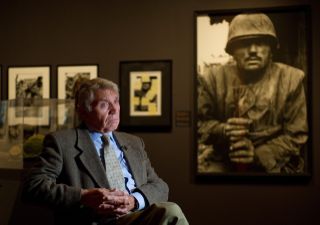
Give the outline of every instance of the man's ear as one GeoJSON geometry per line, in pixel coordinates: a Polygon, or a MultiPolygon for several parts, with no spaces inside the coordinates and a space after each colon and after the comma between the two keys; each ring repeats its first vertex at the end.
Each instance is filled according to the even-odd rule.
{"type": "Polygon", "coordinates": [[[76,105],[76,110],[78,115],[81,120],[83,120],[87,114],[87,112],[83,106],[76,105]]]}

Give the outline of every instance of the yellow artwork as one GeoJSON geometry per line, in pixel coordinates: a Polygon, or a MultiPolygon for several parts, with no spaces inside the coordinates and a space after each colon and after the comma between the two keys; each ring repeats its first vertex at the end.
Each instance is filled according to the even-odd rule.
{"type": "Polygon", "coordinates": [[[161,116],[161,71],[141,71],[137,72],[131,72],[130,75],[130,116],[161,116]]]}

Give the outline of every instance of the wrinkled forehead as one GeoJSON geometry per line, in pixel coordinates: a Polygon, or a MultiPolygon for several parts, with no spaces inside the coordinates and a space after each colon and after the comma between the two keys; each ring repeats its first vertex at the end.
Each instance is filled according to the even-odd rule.
{"type": "Polygon", "coordinates": [[[118,92],[110,88],[99,88],[101,89],[97,89],[94,93],[94,101],[107,100],[115,99],[119,98],[119,96],[118,92]]]}

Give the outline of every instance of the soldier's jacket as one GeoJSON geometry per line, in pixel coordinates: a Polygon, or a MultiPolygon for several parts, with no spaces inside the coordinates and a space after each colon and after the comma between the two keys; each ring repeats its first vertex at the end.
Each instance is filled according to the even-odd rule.
{"type": "Polygon", "coordinates": [[[246,85],[242,85],[237,75],[237,67],[233,64],[228,64],[221,66],[213,66],[203,75],[198,75],[198,133],[200,142],[209,145],[213,145],[214,153],[220,155],[220,159],[227,164],[229,144],[224,134],[224,125],[228,118],[235,117],[241,117],[253,119],[249,137],[252,141],[255,147],[256,161],[256,165],[263,170],[269,172],[301,172],[303,169],[302,150],[308,137],[307,113],[304,86],[304,75],[303,71],[287,65],[279,63],[270,63],[262,79],[254,84],[246,85]]]}

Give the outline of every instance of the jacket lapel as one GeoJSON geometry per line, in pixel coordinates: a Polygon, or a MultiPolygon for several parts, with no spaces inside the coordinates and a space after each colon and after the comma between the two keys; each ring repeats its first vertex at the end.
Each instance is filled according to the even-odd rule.
{"type": "Polygon", "coordinates": [[[140,186],[142,182],[142,178],[141,176],[142,172],[141,171],[141,167],[142,159],[139,153],[139,151],[135,151],[131,143],[124,138],[123,137],[120,132],[113,132],[114,136],[119,147],[124,153],[124,155],[129,165],[129,170],[130,168],[131,172],[136,184],[136,186],[140,186]]]}
{"type": "Polygon", "coordinates": [[[82,163],[96,183],[101,187],[108,187],[108,183],[106,177],[105,171],[102,164],[100,159],[96,152],[94,144],[91,139],[87,129],[79,128],[77,130],[78,137],[77,141],[76,146],[81,153],[80,152],[79,158],[82,163]]]}

